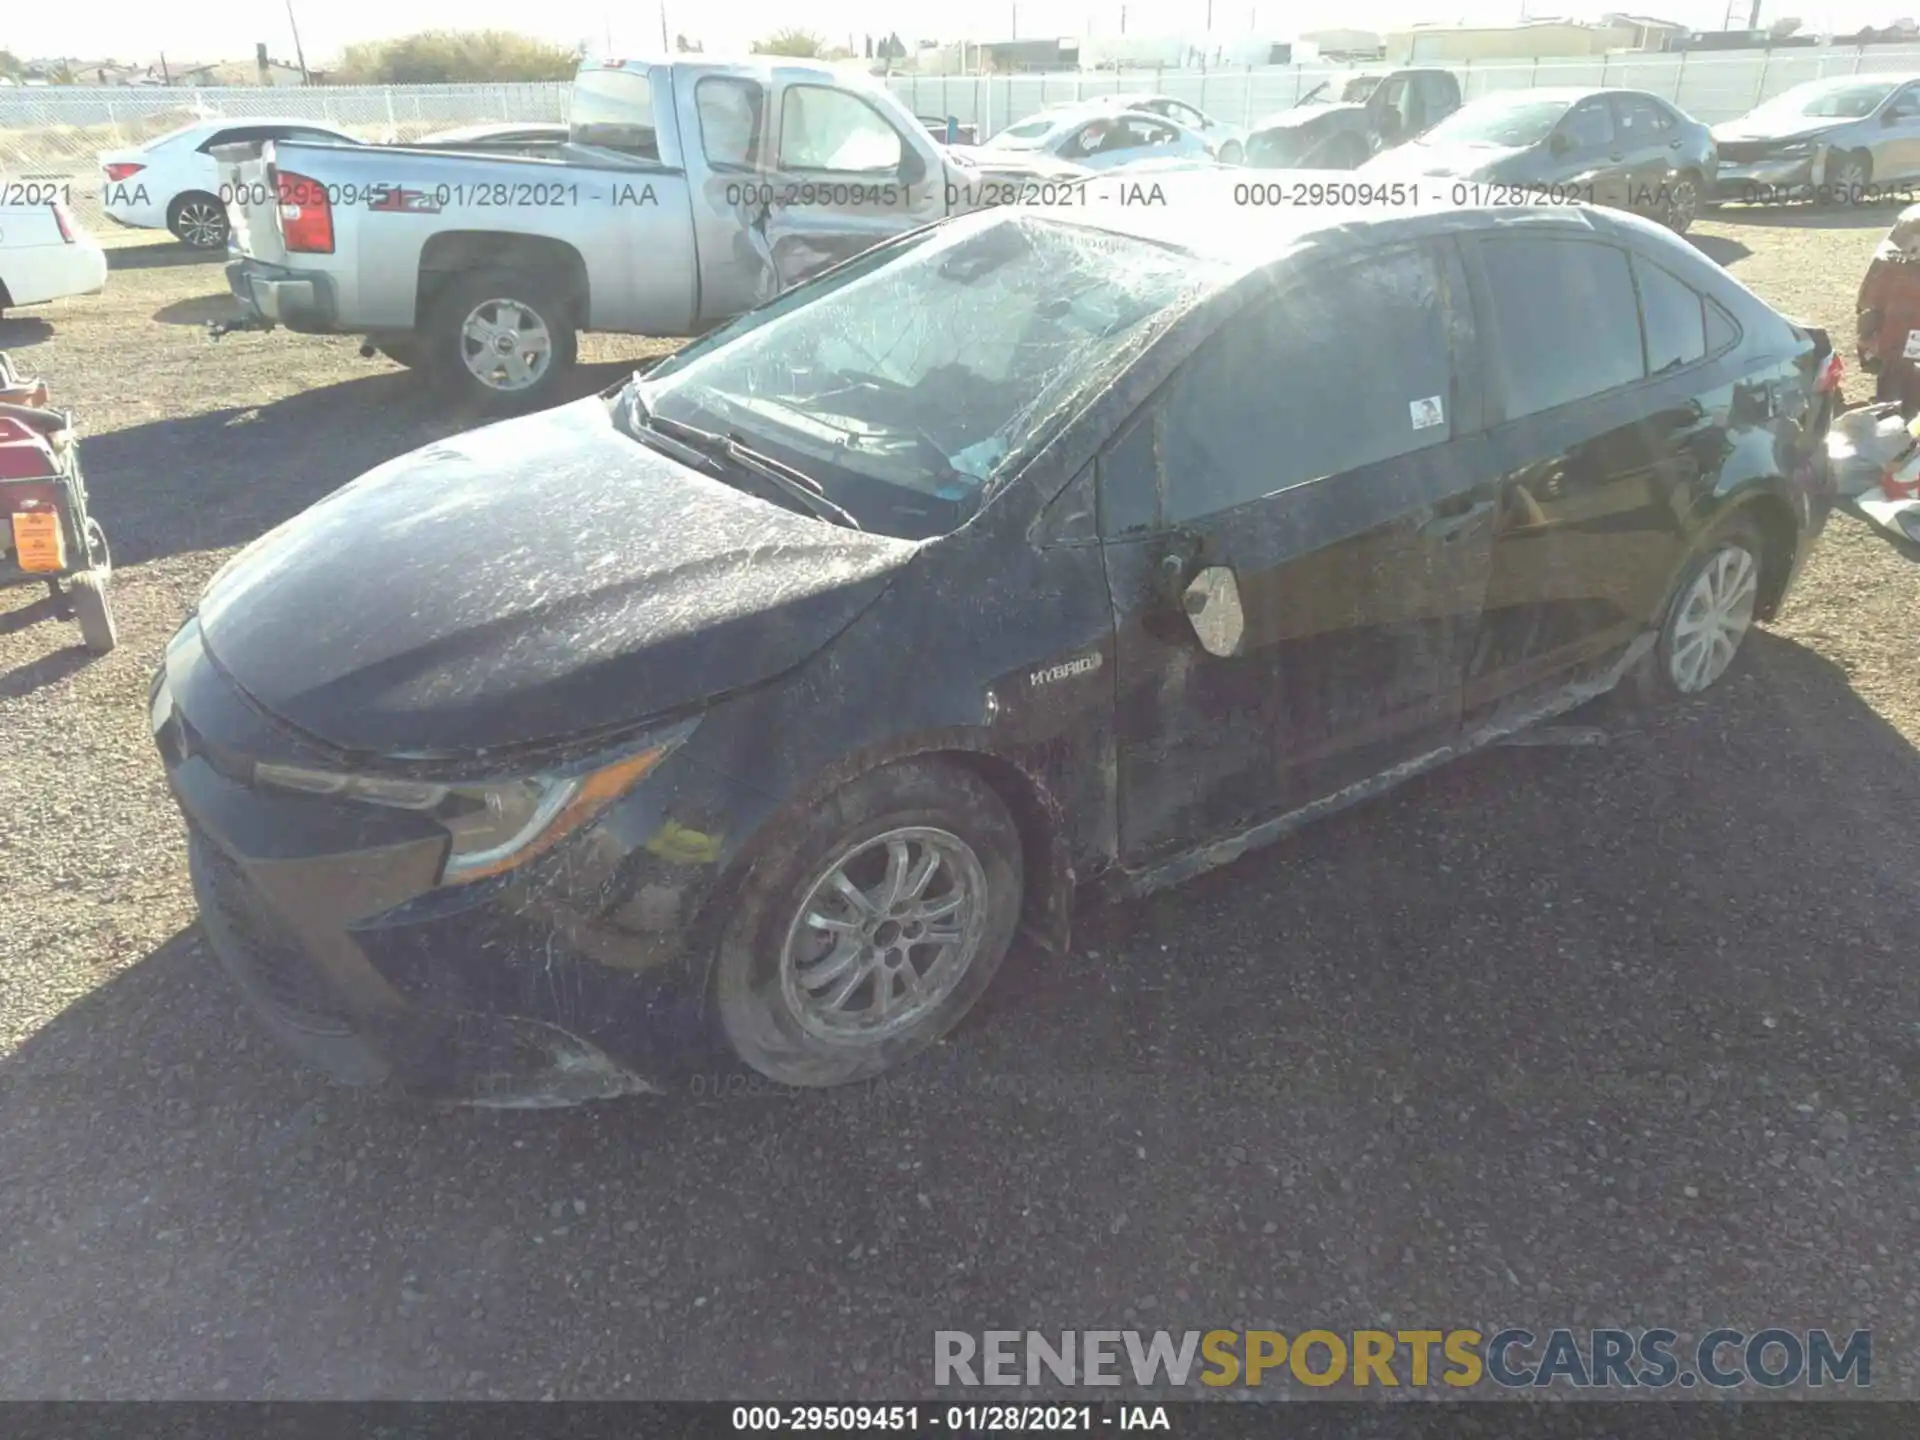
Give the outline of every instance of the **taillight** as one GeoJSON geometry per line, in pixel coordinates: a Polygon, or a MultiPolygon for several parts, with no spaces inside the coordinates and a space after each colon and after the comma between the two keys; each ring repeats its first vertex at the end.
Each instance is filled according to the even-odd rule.
{"type": "Polygon", "coordinates": [[[324,185],[296,172],[278,171],[275,178],[279,217],[283,238],[288,252],[332,253],[335,247],[330,203],[324,185]]]}
{"type": "Polygon", "coordinates": [[[1840,389],[1846,374],[1843,357],[1837,351],[1829,356],[1816,382],[1815,388],[1818,393],[1836,392],[1840,389]]]}
{"type": "Polygon", "coordinates": [[[75,239],[75,226],[71,215],[64,204],[59,201],[53,201],[50,207],[61,237],[64,243],[73,244],[75,239]]]}
{"type": "Polygon", "coordinates": [[[105,165],[104,170],[106,179],[111,183],[118,183],[147,168],[143,163],[116,162],[105,165]]]}

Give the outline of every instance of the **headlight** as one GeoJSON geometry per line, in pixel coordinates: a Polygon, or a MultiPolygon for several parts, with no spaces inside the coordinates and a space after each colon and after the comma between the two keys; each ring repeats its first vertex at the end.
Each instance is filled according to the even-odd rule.
{"type": "Polygon", "coordinates": [[[488,782],[436,783],[370,775],[320,771],[276,764],[255,764],[253,772],[256,783],[276,788],[431,814],[449,833],[451,843],[442,874],[443,884],[460,884],[502,873],[548,850],[585,825],[648,773],[692,732],[692,721],[649,740],[644,747],[588,769],[562,770],[488,782]]]}

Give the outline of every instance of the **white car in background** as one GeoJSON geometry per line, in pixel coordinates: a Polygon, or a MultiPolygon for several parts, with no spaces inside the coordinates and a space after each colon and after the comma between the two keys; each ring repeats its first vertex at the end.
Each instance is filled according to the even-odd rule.
{"type": "Polygon", "coordinates": [[[1229,124],[1181,100],[1164,94],[1118,95],[1113,101],[1136,111],[1149,112],[1174,122],[1198,134],[1207,141],[1215,158],[1222,164],[1237,165],[1243,162],[1246,132],[1243,128],[1229,124]]]}
{"type": "Polygon", "coordinates": [[[306,119],[269,117],[241,120],[218,118],[199,121],[137,147],[99,152],[103,208],[109,219],[126,226],[169,230],[182,242],[195,248],[224,249],[228,236],[228,223],[213,147],[232,143],[273,140],[362,144],[358,138],[330,124],[306,119]]]}
{"type": "Polygon", "coordinates": [[[949,147],[958,155],[976,153],[983,159],[1040,152],[1085,169],[1104,170],[1145,161],[1181,160],[1207,162],[1217,158],[1205,136],[1175,121],[1130,107],[1125,100],[1102,99],[1046,109],[999,132],[981,147],[949,147]]]}
{"type": "MultiPolygon", "coordinates": [[[[102,248],[75,218],[63,202],[0,204],[0,311],[66,297],[96,293],[104,288],[108,265],[102,248]]],[[[30,182],[20,188],[31,191],[30,182]]]]}

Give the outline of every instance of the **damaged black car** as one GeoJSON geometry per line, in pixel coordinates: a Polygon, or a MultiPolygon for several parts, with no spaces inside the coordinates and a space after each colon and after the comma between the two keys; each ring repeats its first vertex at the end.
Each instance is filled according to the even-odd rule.
{"type": "Polygon", "coordinates": [[[339,1078],[492,1104],[532,1106],[664,1088],[717,1055],[795,1087],[861,1081],[915,1056],[968,1013],[1008,955],[1064,946],[1077,892],[1134,893],[1224,862],[1296,825],[1616,686],[1692,694],[1713,686],[1788,589],[1826,515],[1827,337],[1782,318],[1697,252],[1643,221],[1584,209],[1294,213],[1256,231],[1193,210],[1048,214],[1010,208],[959,218],[879,246],[729,324],[610,393],[469,433],[380,465],[231,560],[171,644],[150,692],[152,726],[189,833],[191,872],[209,945],[277,1037],[339,1078]]]}

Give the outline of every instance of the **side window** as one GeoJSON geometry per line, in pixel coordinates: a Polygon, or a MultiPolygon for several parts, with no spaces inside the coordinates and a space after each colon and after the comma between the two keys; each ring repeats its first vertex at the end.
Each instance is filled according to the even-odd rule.
{"type": "Polygon", "coordinates": [[[1655,376],[1700,361],[1707,355],[1703,296],[1653,263],[1635,255],[1633,267],[1638,284],[1646,344],[1646,370],[1655,376]]]}
{"type": "Polygon", "coordinates": [[[217,146],[267,138],[260,127],[229,127],[215,132],[204,141],[198,148],[201,153],[210,153],[217,146]]]}
{"type": "Polygon", "coordinates": [[[1562,121],[1559,130],[1568,136],[1574,150],[1586,150],[1604,147],[1613,141],[1614,129],[1605,100],[1589,99],[1573,107],[1562,121]]]}
{"type": "Polygon", "coordinates": [[[1169,126],[1150,119],[1136,118],[1125,122],[1123,148],[1139,148],[1172,144],[1179,138],[1178,132],[1169,126]]]}
{"type": "Polygon", "coordinates": [[[1457,93],[1450,76],[1434,74],[1422,74],[1416,78],[1416,84],[1423,93],[1424,115],[1428,125],[1435,123],[1457,108],[1457,93]]]}
{"type": "Polygon", "coordinates": [[[1178,102],[1173,102],[1167,106],[1164,112],[1171,118],[1197,131],[1205,130],[1208,123],[1206,117],[1196,109],[1178,102]]]}
{"type": "Polygon", "coordinates": [[[1491,324],[1503,369],[1509,419],[1516,419],[1632,383],[1645,374],[1635,291],[1626,253],[1610,245],[1575,239],[1491,236],[1478,240],[1491,294],[1491,324]]]}
{"type": "Polygon", "coordinates": [[[1741,332],[1738,325],[1725,309],[1709,297],[1705,304],[1706,336],[1706,350],[1709,355],[1717,355],[1739,341],[1741,332]]]}
{"type": "Polygon", "coordinates": [[[781,111],[780,165],[783,170],[824,171],[843,173],[895,173],[901,167],[906,149],[899,134],[878,112],[850,92],[820,86],[796,85],[786,90],[781,111]]]}
{"type": "Polygon", "coordinates": [[[1173,523],[1213,515],[1267,495],[1442,443],[1452,434],[1452,371],[1447,314],[1438,269],[1424,252],[1410,250],[1370,257],[1332,271],[1317,270],[1274,300],[1229,321],[1174,377],[1159,410],[1158,454],[1180,460],[1167,474],[1166,520],[1173,523]]]}
{"type": "Polygon", "coordinates": [[[1910,119],[1920,115],[1920,87],[1909,86],[1896,93],[1888,105],[1886,113],[1897,118],[1910,119]]]}
{"type": "Polygon", "coordinates": [[[708,163],[718,169],[741,169],[753,167],[758,152],[765,105],[763,88],[757,81],[738,77],[711,76],[701,79],[695,87],[695,106],[701,133],[702,151],[708,163]]]}
{"type": "Polygon", "coordinates": [[[1633,95],[1614,96],[1616,116],[1622,137],[1630,145],[1648,144],[1660,139],[1674,124],[1672,116],[1650,98],[1633,95]]]}

